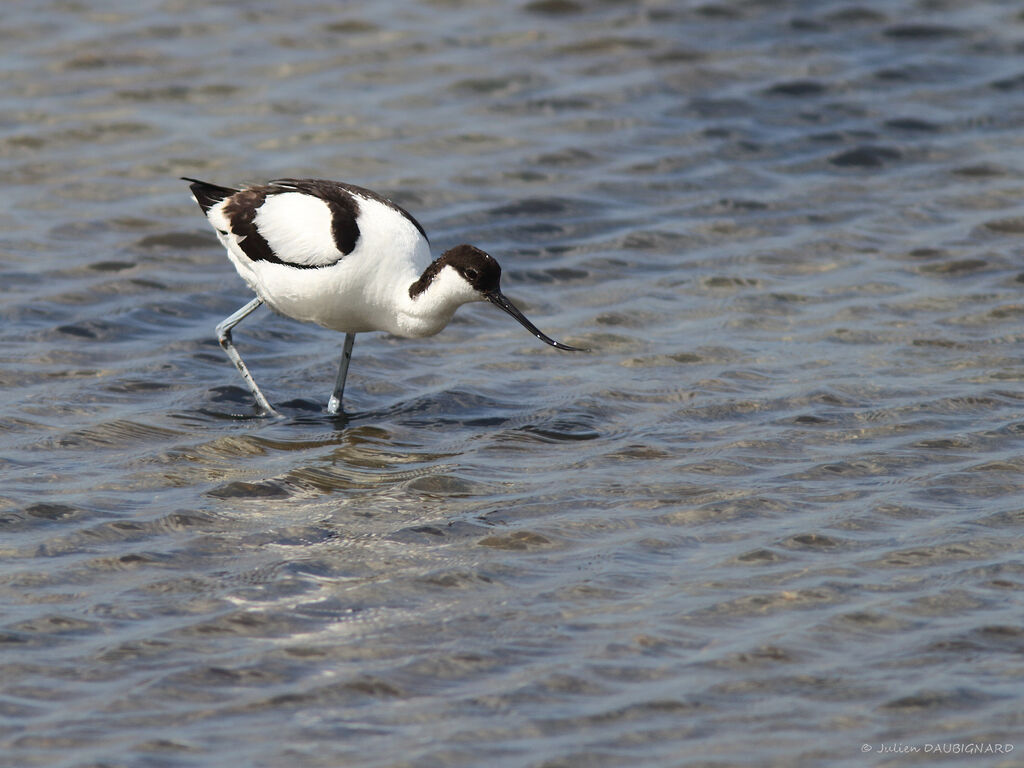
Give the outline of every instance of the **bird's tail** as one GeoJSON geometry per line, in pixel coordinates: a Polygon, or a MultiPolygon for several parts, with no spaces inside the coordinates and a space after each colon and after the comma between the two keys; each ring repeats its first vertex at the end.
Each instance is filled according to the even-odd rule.
{"type": "Polygon", "coordinates": [[[192,178],[186,177],[180,177],[185,181],[190,182],[190,188],[196,201],[205,213],[212,207],[228,197],[235,194],[238,190],[230,188],[215,185],[192,178]]]}

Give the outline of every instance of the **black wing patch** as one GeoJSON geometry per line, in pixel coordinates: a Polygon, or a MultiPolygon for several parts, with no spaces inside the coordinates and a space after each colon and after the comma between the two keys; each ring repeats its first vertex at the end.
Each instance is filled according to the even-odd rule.
{"type": "Polygon", "coordinates": [[[360,234],[357,222],[359,211],[358,201],[353,196],[348,185],[332,182],[313,179],[281,179],[270,182],[268,193],[298,192],[319,198],[326,203],[331,213],[332,221],[332,234],[336,247],[344,256],[355,250],[360,234]]]}
{"type": "Polygon", "coordinates": [[[191,191],[205,214],[216,205],[226,200],[223,211],[240,248],[249,260],[282,264],[301,269],[315,269],[332,264],[304,264],[281,259],[260,232],[255,222],[256,214],[268,196],[296,191],[325,201],[331,213],[332,238],[338,251],[344,256],[352,252],[358,243],[360,232],[357,220],[360,211],[358,198],[371,199],[387,206],[404,217],[427,239],[425,231],[418,221],[405,209],[371,190],[356,185],[325,180],[284,178],[239,190],[215,185],[195,179],[183,177],[190,185],[191,191]]]}
{"type": "MultiPolygon", "coordinates": [[[[238,237],[237,244],[250,260],[281,264],[300,269],[316,269],[336,263],[318,264],[308,264],[281,259],[260,232],[255,222],[256,213],[269,196],[294,191],[313,194],[305,189],[285,187],[273,184],[243,189],[230,197],[224,207],[223,212],[230,224],[231,232],[238,237]]],[[[348,209],[325,199],[332,213],[332,234],[339,251],[345,255],[353,250],[359,235],[355,219],[359,209],[353,207],[348,209]],[[348,248],[343,250],[338,233],[339,227],[343,232],[343,237],[348,248]]]]}
{"type": "MultiPolygon", "coordinates": [[[[271,181],[270,185],[282,187],[314,195],[323,199],[330,205],[333,200],[337,200],[341,206],[347,205],[344,201],[358,202],[351,197],[354,195],[373,200],[389,207],[397,212],[413,224],[422,236],[430,242],[424,229],[418,221],[406,210],[392,201],[369,189],[348,183],[314,179],[296,179],[287,178],[271,181]]],[[[350,252],[343,249],[343,253],[350,252]]]]}
{"type": "Polygon", "coordinates": [[[265,188],[256,187],[242,190],[230,197],[224,207],[223,212],[230,225],[231,231],[237,238],[237,244],[250,260],[283,264],[287,263],[291,266],[302,268],[311,265],[293,264],[286,262],[279,258],[259,231],[254,220],[258,209],[266,200],[265,188]]]}

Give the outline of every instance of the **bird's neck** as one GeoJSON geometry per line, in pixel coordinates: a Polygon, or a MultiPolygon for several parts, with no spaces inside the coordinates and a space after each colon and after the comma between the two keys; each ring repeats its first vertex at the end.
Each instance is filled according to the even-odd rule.
{"type": "Polygon", "coordinates": [[[405,327],[405,335],[414,336],[430,336],[436,334],[445,327],[459,306],[468,302],[478,300],[466,282],[451,269],[439,268],[434,261],[407,289],[407,296],[403,302],[405,310],[400,321],[405,327]]]}
{"type": "Polygon", "coordinates": [[[441,270],[441,264],[439,260],[435,260],[429,264],[420,276],[409,286],[408,291],[409,296],[414,302],[419,300],[428,290],[437,278],[441,270]]]}

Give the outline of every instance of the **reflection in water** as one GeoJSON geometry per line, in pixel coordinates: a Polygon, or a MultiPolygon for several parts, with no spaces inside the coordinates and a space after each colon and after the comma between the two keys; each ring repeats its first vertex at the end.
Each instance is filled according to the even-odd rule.
{"type": "Polygon", "coordinates": [[[1018,721],[1021,454],[1019,204],[1020,14],[1005,4],[593,4],[578,2],[335,5],[293,2],[287,14],[184,1],[169,5],[12,5],[5,17],[0,160],[10,198],[0,208],[0,547],[5,651],[0,752],[13,765],[677,765],[690,759],[732,764],[863,763],[860,744],[1013,743],[1018,721]],[[254,374],[287,418],[260,420],[223,357],[212,328],[247,295],[176,180],[184,174],[249,181],[289,175],[352,179],[420,213],[436,251],[473,241],[500,257],[509,299],[594,353],[557,357],[486,308],[467,308],[438,337],[410,342],[367,333],[347,389],[347,416],[322,413],[341,343],[337,336],[272,315],[238,331],[254,374]]]}

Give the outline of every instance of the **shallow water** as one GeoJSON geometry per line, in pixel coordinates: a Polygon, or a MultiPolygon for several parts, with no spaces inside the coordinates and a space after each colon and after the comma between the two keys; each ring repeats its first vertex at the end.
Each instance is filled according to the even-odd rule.
{"type": "Polygon", "coordinates": [[[1024,765],[1022,386],[1024,16],[1015,2],[476,2],[231,4],[110,0],[104,3],[8,2],[0,35],[0,190],[0,476],[1,766],[331,766],[1024,765]],[[503,262],[505,290],[546,333],[594,351],[570,356],[542,345],[492,306],[465,307],[441,335],[424,341],[360,335],[340,419],[323,413],[343,337],[261,312],[237,328],[236,343],[284,421],[259,420],[212,327],[250,298],[178,178],[185,174],[224,184],[306,174],[377,188],[415,212],[437,250],[472,241],[503,262]]]}

